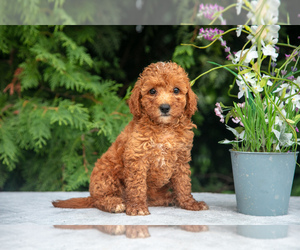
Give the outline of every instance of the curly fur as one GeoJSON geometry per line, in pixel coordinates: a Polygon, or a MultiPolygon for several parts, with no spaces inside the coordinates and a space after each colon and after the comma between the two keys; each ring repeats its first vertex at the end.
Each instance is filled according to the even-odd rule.
{"type": "Polygon", "coordinates": [[[190,119],[197,109],[197,98],[190,86],[189,79],[183,68],[172,62],[159,62],[152,64],[145,68],[135,85],[128,103],[130,110],[133,115],[133,120],[128,124],[108,150],[95,164],[90,181],[90,198],[76,198],[64,201],[57,201],[53,202],[54,207],[73,208],[80,208],[95,207],[104,211],[116,213],[125,211],[127,215],[149,215],[148,206],[163,206],[176,205],[184,209],[193,210],[205,210],[209,207],[203,202],[198,202],[191,196],[190,168],[189,164],[194,134],[192,130],[195,126],[190,119]],[[168,106],[164,110],[161,105],[168,106]]]}

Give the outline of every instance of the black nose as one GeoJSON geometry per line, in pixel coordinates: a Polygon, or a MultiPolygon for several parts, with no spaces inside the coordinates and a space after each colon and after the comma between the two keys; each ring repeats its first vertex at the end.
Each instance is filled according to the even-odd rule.
{"type": "Polygon", "coordinates": [[[163,105],[159,105],[161,106],[159,107],[161,112],[164,114],[167,114],[170,110],[170,105],[168,104],[161,104],[163,105]]]}

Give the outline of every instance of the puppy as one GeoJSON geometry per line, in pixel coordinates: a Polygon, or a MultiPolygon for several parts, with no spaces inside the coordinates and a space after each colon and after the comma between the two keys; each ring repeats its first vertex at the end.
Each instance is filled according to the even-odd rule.
{"type": "Polygon", "coordinates": [[[135,85],[128,103],[130,110],[133,115],[133,120],[128,124],[108,150],[95,164],[90,180],[90,197],[84,198],[74,198],[64,201],[60,200],[53,202],[54,207],[69,208],[94,208],[113,213],[126,212],[127,215],[149,215],[148,206],[166,206],[175,205],[187,210],[207,210],[208,206],[203,202],[197,202],[191,194],[190,165],[192,144],[194,135],[192,130],[195,126],[190,119],[197,109],[197,98],[190,86],[189,79],[183,68],[172,62],[159,62],[152,64],[145,68],[135,85]]]}

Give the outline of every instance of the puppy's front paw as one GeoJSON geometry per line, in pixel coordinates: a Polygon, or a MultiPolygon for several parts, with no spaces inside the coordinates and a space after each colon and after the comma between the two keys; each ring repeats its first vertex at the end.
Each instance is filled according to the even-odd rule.
{"type": "Polygon", "coordinates": [[[149,215],[150,213],[147,206],[145,205],[137,204],[133,205],[129,204],[126,204],[126,214],[129,215],[135,216],[138,215],[149,215]]]}
{"type": "Polygon", "coordinates": [[[191,210],[195,211],[206,210],[210,209],[209,208],[209,207],[206,203],[202,201],[198,202],[195,200],[193,200],[193,201],[185,203],[183,206],[180,206],[184,209],[191,210]]]}
{"type": "Polygon", "coordinates": [[[201,202],[197,202],[199,210],[209,210],[209,206],[203,201],[199,201],[201,202]]]}

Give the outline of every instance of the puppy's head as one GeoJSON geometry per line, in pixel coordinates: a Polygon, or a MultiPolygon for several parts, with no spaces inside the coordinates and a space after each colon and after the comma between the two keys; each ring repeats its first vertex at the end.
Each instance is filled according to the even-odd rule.
{"type": "Polygon", "coordinates": [[[177,122],[180,117],[185,116],[189,118],[194,114],[197,109],[197,98],[190,86],[189,78],[183,68],[175,63],[171,62],[166,63],[162,62],[154,63],[145,68],[135,85],[128,103],[131,113],[138,119],[146,115],[153,121],[160,124],[169,124],[177,122]]]}

